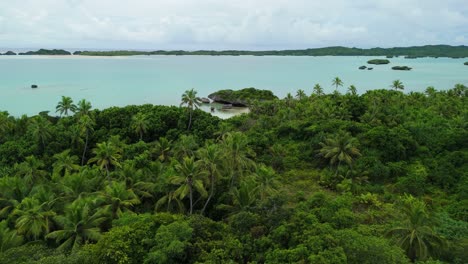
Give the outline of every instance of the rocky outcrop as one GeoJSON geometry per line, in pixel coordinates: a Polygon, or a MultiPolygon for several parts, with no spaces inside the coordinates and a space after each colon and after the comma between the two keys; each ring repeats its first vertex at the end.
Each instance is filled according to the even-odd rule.
{"type": "Polygon", "coordinates": [[[388,64],[390,63],[390,61],[386,59],[375,59],[367,61],[368,64],[373,64],[377,65],[388,64]]]}
{"type": "Polygon", "coordinates": [[[36,89],[34,88],[38,88],[38,85],[34,84],[30,86],[32,87],[30,88],[36,89]]]}
{"type": "Polygon", "coordinates": [[[392,70],[399,70],[408,71],[412,69],[411,67],[405,66],[396,66],[392,67],[392,70]]]}
{"type": "Polygon", "coordinates": [[[367,67],[363,65],[364,66],[360,66],[359,69],[361,70],[365,70],[367,67]]]}
{"type": "Polygon", "coordinates": [[[221,90],[211,94],[207,97],[215,102],[223,104],[226,104],[239,107],[245,107],[255,100],[260,101],[272,100],[277,98],[271,91],[267,90],[261,90],[253,88],[245,88],[237,91],[231,90],[221,90]]]}
{"type": "Polygon", "coordinates": [[[210,99],[203,97],[205,98],[199,98],[201,102],[205,104],[209,104],[211,102],[210,99]]]}
{"type": "Polygon", "coordinates": [[[463,64],[468,66],[468,62],[466,62],[463,64]]]}
{"type": "Polygon", "coordinates": [[[0,55],[7,55],[9,56],[14,55],[18,55],[14,52],[12,51],[8,51],[0,55]]]}

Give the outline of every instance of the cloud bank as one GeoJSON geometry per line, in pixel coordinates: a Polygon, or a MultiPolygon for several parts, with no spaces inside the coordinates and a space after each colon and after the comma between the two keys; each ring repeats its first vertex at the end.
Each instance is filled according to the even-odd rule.
{"type": "Polygon", "coordinates": [[[189,50],[202,49],[288,49],[329,46],[384,47],[435,44],[468,45],[468,6],[465,0],[371,0],[331,0],[325,1],[307,0],[126,0],[24,0],[22,1],[1,1],[0,6],[0,46],[5,47],[93,48],[102,49],[185,49],[189,50]]]}

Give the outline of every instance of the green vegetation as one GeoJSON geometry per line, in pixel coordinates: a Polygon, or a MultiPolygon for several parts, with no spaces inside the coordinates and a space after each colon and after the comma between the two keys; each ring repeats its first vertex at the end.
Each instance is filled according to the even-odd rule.
{"type": "Polygon", "coordinates": [[[2,54],[1,52],[0,55],[8,55],[9,56],[14,55],[18,55],[14,52],[12,51],[8,51],[2,54]]]}
{"type": "Polygon", "coordinates": [[[465,62],[464,65],[468,65],[468,62],[465,62]]]}
{"type": "Polygon", "coordinates": [[[365,49],[341,47],[339,46],[335,47],[315,48],[299,50],[281,50],[259,51],[250,51],[232,50],[218,51],[210,50],[188,51],[179,50],[167,51],[162,50],[154,51],[130,51],[126,50],[116,51],[78,51],[74,53],[75,55],[98,56],[121,56],[144,55],[189,55],[232,56],[246,55],[261,56],[385,56],[389,57],[396,56],[423,57],[454,57],[459,58],[464,57],[468,57],[468,46],[431,45],[425,46],[404,47],[384,48],[377,48],[365,49]]]}
{"type": "Polygon", "coordinates": [[[40,49],[36,51],[30,51],[23,53],[18,53],[18,55],[71,55],[71,53],[62,49],[54,49],[50,50],[46,49],[40,49]]]}
{"type": "Polygon", "coordinates": [[[366,62],[369,64],[377,64],[375,65],[389,64],[390,62],[389,60],[385,59],[373,59],[366,62]]]}
{"type": "Polygon", "coordinates": [[[392,70],[398,70],[409,71],[413,68],[406,66],[394,66],[393,65],[392,70]]]}
{"type": "Polygon", "coordinates": [[[255,101],[263,101],[277,99],[277,98],[272,92],[268,90],[263,90],[257,89],[250,87],[252,88],[246,88],[239,90],[234,91],[229,89],[225,90],[221,90],[211,94],[207,96],[215,102],[226,104],[231,104],[237,106],[246,106],[250,104],[255,101]]]}
{"type": "Polygon", "coordinates": [[[468,88],[460,83],[445,92],[428,87],[425,93],[403,93],[401,81],[395,80],[395,90],[373,90],[359,95],[351,84],[347,94],[325,94],[318,83],[311,89],[301,89],[283,99],[260,100],[251,106],[251,113],[223,120],[195,108],[196,90],[189,90],[181,97],[184,107],[144,105],[92,110],[90,102],[81,99],[75,107],[71,98],[63,97],[57,108],[60,118],[41,113],[35,116],[14,117],[0,111],[0,263],[308,263],[402,263],[465,263],[468,258],[468,210],[468,145],[467,138],[468,88]]]}

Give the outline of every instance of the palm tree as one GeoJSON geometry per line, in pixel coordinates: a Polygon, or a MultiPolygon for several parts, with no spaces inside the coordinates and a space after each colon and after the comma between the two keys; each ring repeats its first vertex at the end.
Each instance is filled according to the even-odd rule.
{"type": "Polygon", "coordinates": [[[83,166],[84,165],[85,157],[89,140],[89,136],[90,132],[92,132],[95,125],[95,123],[93,119],[88,115],[81,115],[79,119],[79,125],[81,130],[81,134],[85,136],[85,144],[83,150],[81,161],[81,165],[83,166]]]}
{"type": "Polygon", "coordinates": [[[22,177],[29,185],[33,185],[38,182],[42,180],[43,180],[47,173],[43,169],[45,165],[44,165],[43,161],[38,159],[34,156],[29,156],[25,158],[25,161],[17,165],[16,167],[18,175],[22,177]]]}
{"type": "Polygon", "coordinates": [[[257,185],[258,192],[260,195],[260,199],[264,199],[269,195],[274,194],[276,193],[279,186],[278,176],[277,175],[275,171],[271,168],[264,165],[260,165],[261,166],[258,166],[255,175],[254,173],[254,178],[257,185]]]}
{"type": "Polygon", "coordinates": [[[394,80],[391,86],[391,88],[395,89],[396,90],[404,90],[404,86],[402,82],[399,80],[394,80]]]}
{"type": "Polygon", "coordinates": [[[15,226],[18,233],[26,236],[36,240],[42,235],[47,235],[49,228],[49,222],[47,219],[47,215],[43,212],[38,200],[34,198],[27,197],[23,199],[16,209],[11,213],[16,216],[20,216],[16,219],[16,224],[15,226]]]}
{"type": "Polygon", "coordinates": [[[17,230],[9,230],[7,221],[1,221],[0,224],[0,253],[2,253],[11,248],[13,248],[19,246],[23,243],[23,239],[22,236],[18,235],[16,231],[17,230]]]}
{"type": "Polygon", "coordinates": [[[60,116],[62,116],[62,114],[65,114],[67,117],[70,110],[70,112],[75,112],[77,109],[76,105],[73,104],[73,100],[69,97],[65,96],[62,96],[62,100],[57,104],[56,108],[56,112],[60,112],[60,116]]]}
{"type": "Polygon", "coordinates": [[[185,105],[189,110],[189,119],[188,130],[190,130],[192,122],[192,117],[194,109],[196,109],[201,106],[201,102],[200,98],[197,97],[197,90],[196,92],[193,88],[190,90],[188,90],[182,95],[181,102],[180,106],[185,105]]]}
{"type": "Polygon", "coordinates": [[[241,182],[239,187],[235,187],[231,189],[230,193],[232,198],[232,205],[228,205],[222,204],[217,207],[220,209],[225,209],[229,210],[231,215],[239,212],[248,210],[254,205],[257,200],[258,189],[255,181],[251,179],[246,180],[241,182]]]}
{"type": "Polygon", "coordinates": [[[22,179],[18,177],[9,177],[3,176],[5,177],[0,177],[0,218],[7,218],[15,208],[24,198],[28,196],[31,190],[30,186],[22,179]]]}
{"type": "Polygon", "coordinates": [[[293,105],[294,97],[290,94],[292,93],[287,93],[287,97],[286,95],[285,100],[287,106],[290,107],[293,105]]]}
{"type": "Polygon", "coordinates": [[[101,235],[99,225],[108,219],[102,215],[104,214],[100,211],[95,212],[91,207],[92,203],[91,199],[77,199],[65,209],[65,215],[56,217],[56,221],[61,225],[61,229],[52,232],[47,235],[46,238],[55,239],[57,243],[61,243],[58,249],[61,250],[70,249],[75,252],[80,246],[89,241],[97,241],[101,235]]]}
{"type": "Polygon", "coordinates": [[[357,144],[357,140],[349,135],[350,134],[341,131],[333,137],[326,138],[325,141],[320,143],[322,147],[319,151],[320,155],[329,160],[331,165],[337,164],[336,175],[338,174],[338,169],[341,163],[346,162],[351,168],[354,157],[360,156],[360,151],[356,148],[357,144]]]}
{"type": "Polygon", "coordinates": [[[342,81],[339,77],[335,77],[332,81],[332,85],[336,86],[335,87],[335,91],[337,91],[338,87],[339,87],[343,86],[343,82],[342,81]]]}
{"type": "Polygon", "coordinates": [[[193,190],[197,191],[202,197],[206,197],[207,193],[204,186],[205,173],[200,167],[199,162],[195,162],[193,157],[185,157],[182,162],[178,162],[175,166],[175,168],[177,175],[172,177],[170,180],[172,184],[180,185],[178,189],[174,191],[174,195],[178,196],[181,200],[189,195],[190,206],[189,213],[191,215],[193,212],[193,190]]]}
{"type": "Polygon", "coordinates": [[[62,152],[54,155],[54,159],[56,160],[53,165],[54,171],[56,173],[61,176],[62,176],[70,175],[69,174],[74,171],[78,171],[80,167],[78,164],[78,157],[74,155],[70,157],[70,150],[66,150],[62,152]],[[63,172],[65,173],[62,175],[62,171],[63,172]]]}
{"type": "Polygon", "coordinates": [[[318,95],[319,96],[324,95],[324,93],[323,89],[320,85],[320,84],[317,83],[313,88],[314,94],[318,95]]]}
{"type": "Polygon", "coordinates": [[[86,99],[83,99],[78,102],[78,103],[76,111],[78,115],[78,117],[80,117],[84,115],[89,115],[92,107],[90,102],[85,100],[86,99]]]}
{"type": "Polygon", "coordinates": [[[122,215],[123,211],[128,210],[135,205],[140,203],[140,201],[133,191],[133,190],[127,188],[125,182],[112,182],[110,185],[106,186],[104,191],[100,195],[105,205],[104,210],[106,212],[111,216],[111,219],[115,219],[120,217],[122,215]]]}
{"type": "Polygon", "coordinates": [[[244,172],[255,168],[255,163],[249,158],[254,156],[254,152],[252,150],[248,145],[248,138],[243,133],[239,132],[234,132],[232,133],[226,133],[223,137],[221,141],[221,146],[224,152],[224,158],[227,165],[229,169],[231,176],[231,188],[237,182],[238,178],[244,175],[244,172]]]}
{"type": "Polygon", "coordinates": [[[296,94],[296,98],[299,100],[301,100],[307,97],[306,96],[306,95],[304,91],[305,90],[299,89],[296,94]]]}
{"type": "Polygon", "coordinates": [[[398,245],[404,250],[409,258],[414,262],[417,260],[424,260],[445,246],[445,240],[434,231],[434,222],[427,210],[425,202],[410,196],[404,197],[402,209],[403,218],[401,222],[387,232],[387,236],[393,237],[398,245]]]}
{"type": "Polygon", "coordinates": [[[144,133],[147,131],[149,124],[149,122],[146,115],[140,112],[140,113],[135,114],[132,118],[132,125],[131,123],[132,128],[135,132],[135,133],[139,135],[139,139],[141,142],[144,133]]]}
{"type": "Polygon", "coordinates": [[[158,155],[158,159],[162,162],[166,162],[164,161],[168,160],[171,155],[171,149],[172,141],[171,141],[164,137],[160,137],[158,141],[156,143],[156,148],[158,155]]]}
{"type": "Polygon", "coordinates": [[[206,208],[213,196],[215,191],[215,187],[217,179],[220,173],[220,168],[222,160],[221,152],[218,145],[214,144],[208,144],[203,148],[201,148],[197,151],[197,155],[200,159],[200,164],[201,168],[207,171],[209,179],[210,186],[210,190],[209,195],[201,211],[201,215],[205,212],[206,208]]]}
{"type": "Polygon", "coordinates": [[[352,96],[353,94],[353,96],[357,94],[357,90],[355,86],[354,85],[350,85],[348,89],[348,91],[352,96]]]}
{"type": "Polygon", "coordinates": [[[92,151],[95,156],[88,161],[88,163],[95,163],[102,169],[106,170],[107,179],[110,185],[110,166],[120,167],[120,163],[118,161],[121,156],[121,150],[113,144],[109,142],[105,142],[101,143],[98,143],[96,148],[92,151]]]}
{"type": "Polygon", "coordinates": [[[50,121],[44,117],[39,115],[34,117],[33,117],[30,122],[30,126],[31,132],[34,138],[42,145],[42,149],[44,150],[45,149],[46,143],[51,137],[50,121]]]}

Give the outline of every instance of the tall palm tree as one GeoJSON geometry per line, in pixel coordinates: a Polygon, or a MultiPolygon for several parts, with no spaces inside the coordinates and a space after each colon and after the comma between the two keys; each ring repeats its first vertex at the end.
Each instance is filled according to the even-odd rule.
{"type": "Polygon", "coordinates": [[[56,161],[53,163],[54,172],[61,176],[65,176],[70,174],[70,173],[74,171],[78,171],[80,167],[78,164],[78,157],[74,155],[70,157],[70,151],[69,149],[57,154],[53,156],[56,161]]]}
{"type": "Polygon", "coordinates": [[[392,83],[391,88],[395,89],[396,90],[404,90],[404,86],[402,82],[399,80],[394,80],[392,83]]]}
{"type": "Polygon", "coordinates": [[[94,120],[88,115],[81,115],[78,122],[81,130],[81,134],[85,136],[85,144],[83,150],[81,161],[81,164],[83,167],[84,163],[86,154],[89,141],[89,136],[92,131],[93,131],[95,124],[94,120]]]}
{"type": "Polygon", "coordinates": [[[147,120],[147,116],[143,113],[139,112],[132,117],[132,125],[131,123],[132,128],[135,132],[135,133],[139,135],[139,139],[141,142],[144,132],[145,134],[147,130],[149,125],[149,121],[147,120]]]}
{"type": "Polygon", "coordinates": [[[178,189],[174,191],[174,195],[178,196],[180,200],[188,196],[190,204],[189,212],[190,216],[193,212],[194,203],[193,205],[193,194],[194,190],[198,192],[201,197],[206,197],[207,193],[204,186],[205,176],[205,171],[201,170],[199,162],[195,162],[194,157],[185,157],[182,162],[179,162],[175,165],[175,169],[178,175],[172,177],[170,180],[172,184],[180,185],[178,189]]]}
{"type": "Polygon", "coordinates": [[[331,166],[337,163],[336,172],[336,176],[338,173],[338,169],[341,163],[344,162],[348,164],[351,168],[355,157],[360,156],[360,153],[356,146],[357,146],[357,140],[349,135],[350,134],[341,131],[333,137],[326,138],[325,141],[320,143],[322,147],[319,151],[320,155],[329,160],[331,166]]]}
{"type": "Polygon", "coordinates": [[[296,98],[299,100],[301,100],[307,97],[306,96],[306,95],[304,91],[305,90],[299,89],[296,94],[296,98]]]}
{"type": "Polygon", "coordinates": [[[215,185],[220,173],[222,160],[222,153],[217,144],[207,144],[204,148],[200,148],[197,152],[197,156],[201,159],[199,160],[201,168],[207,171],[208,173],[210,187],[209,191],[209,195],[200,213],[203,214],[207,207],[215,192],[215,185]]]}
{"type": "Polygon", "coordinates": [[[348,93],[354,96],[355,95],[357,95],[357,90],[355,86],[354,85],[350,85],[348,89],[348,93]]]}
{"type": "Polygon", "coordinates": [[[30,129],[33,136],[38,142],[40,144],[41,144],[43,150],[44,150],[46,146],[46,142],[52,137],[50,125],[51,125],[50,121],[44,117],[40,115],[33,117],[30,121],[30,129]]]}
{"type": "Polygon", "coordinates": [[[172,145],[172,141],[171,141],[164,137],[160,137],[158,141],[156,143],[156,148],[158,155],[158,159],[162,162],[164,162],[168,160],[172,153],[171,151],[172,145]]]}
{"type": "Polygon", "coordinates": [[[233,187],[235,183],[237,183],[238,178],[243,176],[245,172],[249,171],[255,168],[255,164],[250,157],[252,157],[255,155],[251,148],[248,145],[248,138],[243,133],[239,132],[234,132],[232,133],[226,133],[223,137],[221,141],[221,145],[224,152],[224,156],[226,164],[231,175],[231,187],[233,187]]]}
{"type": "Polygon", "coordinates": [[[92,201],[89,199],[77,199],[65,209],[65,214],[56,217],[56,221],[60,224],[61,229],[52,232],[47,235],[46,238],[54,239],[61,244],[58,249],[63,250],[71,249],[72,251],[76,251],[80,246],[89,241],[97,241],[101,235],[99,225],[108,219],[103,216],[103,211],[96,211],[92,209],[92,201]]]}
{"type": "Polygon", "coordinates": [[[3,176],[5,177],[0,177],[0,218],[7,218],[15,208],[24,198],[28,196],[31,190],[31,186],[27,184],[24,180],[19,177],[9,177],[3,176]]]}
{"type": "Polygon", "coordinates": [[[313,88],[314,95],[315,94],[319,96],[324,95],[324,93],[323,89],[320,85],[320,84],[317,83],[313,88]]]}
{"type": "Polygon", "coordinates": [[[338,87],[339,87],[343,86],[343,82],[342,81],[339,77],[335,77],[332,81],[332,85],[335,86],[335,91],[337,91],[338,87]]]}
{"type": "Polygon", "coordinates": [[[47,221],[47,215],[43,211],[40,204],[38,200],[34,198],[27,197],[21,201],[21,202],[13,212],[13,216],[18,216],[15,227],[19,234],[21,234],[34,240],[38,240],[42,235],[47,235],[49,228],[49,221],[47,221]]]}
{"type": "Polygon", "coordinates": [[[61,117],[64,113],[67,117],[70,110],[70,112],[75,112],[77,109],[76,105],[73,104],[73,100],[69,97],[65,96],[62,96],[62,100],[57,104],[56,108],[56,112],[59,112],[61,117]]]}
{"type": "Polygon", "coordinates": [[[387,236],[394,238],[397,244],[405,251],[407,255],[413,262],[417,260],[424,260],[431,256],[433,256],[437,251],[445,246],[445,240],[434,231],[434,222],[431,216],[428,212],[424,201],[415,198],[411,196],[406,196],[403,201],[402,212],[403,217],[402,221],[387,232],[387,236]]]}
{"type": "Polygon", "coordinates": [[[264,199],[269,195],[277,193],[277,188],[278,190],[279,184],[278,177],[275,171],[271,168],[264,165],[260,165],[262,166],[258,166],[254,175],[254,178],[257,185],[258,192],[260,196],[261,199],[264,199]]]}
{"type": "Polygon", "coordinates": [[[294,98],[291,93],[287,93],[286,98],[285,96],[285,101],[287,106],[290,107],[293,105],[294,98]]]}
{"type": "Polygon", "coordinates": [[[89,115],[92,107],[90,102],[85,100],[86,99],[83,99],[79,101],[77,105],[76,111],[78,115],[78,117],[80,117],[84,115],[89,115]]]}
{"type": "Polygon", "coordinates": [[[193,111],[201,106],[201,102],[200,98],[197,97],[197,90],[196,92],[193,88],[190,90],[188,90],[182,95],[181,102],[180,106],[185,105],[189,110],[189,119],[188,130],[190,130],[192,122],[192,119],[193,111]]]}
{"type": "Polygon", "coordinates": [[[112,166],[116,167],[120,167],[120,163],[118,161],[121,157],[121,150],[110,142],[105,142],[101,143],[98,143],[96,149],[95,147],[92,151],[95,156],[88,161],[88,163],[96,163],[101,169],[105,169],[108,181],[110,185],[110,167],[112,166]]]}
{"type": "Polygon", "coordinates": [[[34,156],[29,156],[25,158],[25,161],[17,165],[16,167],[18,175],[22,177],[29,185],[33,185],[38,182],[42,180],[43,180],[46,175],[47,174],[45,170],[43,170],[44,166],[45,166],[43,161],[38,159],[34,156]]]}
{"type": "Polygon", "coordinates": [[[111,219],[115,219],[120,217],[124,211],[128,211],[132,207],[140,203],[140,201],[135,193],[131,189],[127,189],[125,182],[112,182],[110,185],[106,186],[104,192],[101,193],[100,196],[103,200],[104,205],[104,211],[108,213],[111,217],[111,219]]]}

